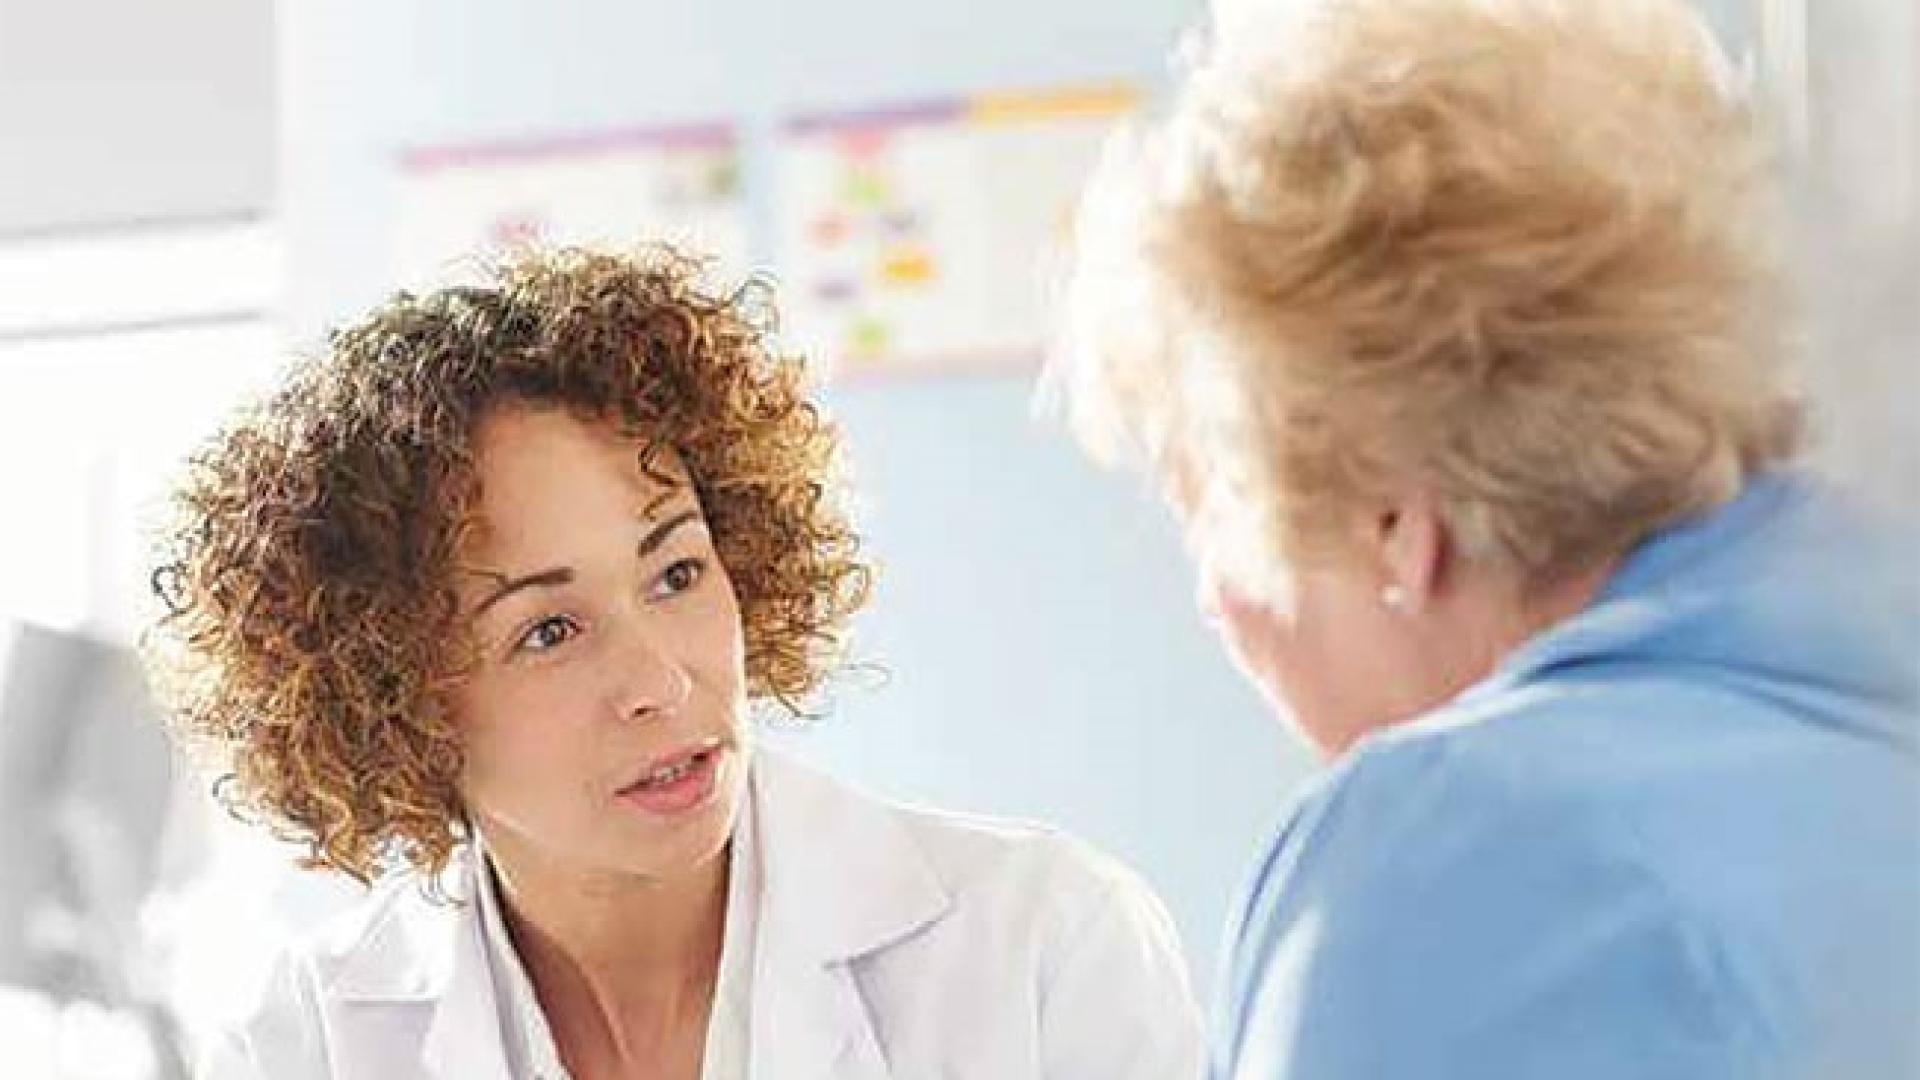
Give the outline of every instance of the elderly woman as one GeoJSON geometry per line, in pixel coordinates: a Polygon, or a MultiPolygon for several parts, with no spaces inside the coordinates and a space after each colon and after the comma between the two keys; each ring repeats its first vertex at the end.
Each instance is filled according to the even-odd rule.
{"type": "Polygon", "coordinates": [[[1855,507],[1792,465],[1796,446],[1759,150],[1702,28],[1671,0],[1348,0],[1295,6],[1214,40],[1163,124],[1115,146],[1088,194],[1070,291],[1070,335],[1051,372],[1071,421],[1097,452],[1129,456],[1161,481],[1197,555],[1203,601],[1243,670],[1329,761],[1263,855],[1232,929],[1214,1074],[1225,1079],[1896,1077],[1920,1070],[1920,768],[1916,755],[1920,612],[1906,555],[1855,507]]]}
{"type": "Polygon", "coordinates": [[[487,285],[396,298],[345,332],[194,458],[156,587],[169,608],[150,651],[182,733],[223,755],[231,801],[307,847],[310,864],[382,884],[365,906],[292,950],[271,978],[256,1015],[215,1049],[209,1075],[297,1080],[980,1076],[1085,1080],[1185,1078],[1200,1069],[1198,1024],[1174,938],[1158,901],[1126,870],[1055,833],[881,804],[754,743],[750,704],[795,714],[827,675],[869,579],[837,497],[835,432],[803,394],[797,363],[770,353],[753,292],[706,293],[693,264],[663,250],[632,258],[575,252],[535,254],[498,270],[487,285]]]}

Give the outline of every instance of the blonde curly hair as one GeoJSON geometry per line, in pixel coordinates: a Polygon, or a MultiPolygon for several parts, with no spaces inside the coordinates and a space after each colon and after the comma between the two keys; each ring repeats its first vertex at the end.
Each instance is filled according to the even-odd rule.
{"type": "Polygon", "coordinates": [[[307,846],[306,864],[340,870],[364,882],[404,864],[437,875],[467,830],[458,786],[463,749],[447,703],[473,655],[452,575],[477,507],[473,435],[481,418],[504,403],[548,404],[614,424],[644,441],[643,466],[669,447],[687,467],[740,601],[749,695],[797,713],[838,662],[847,618],[865,602],[871,578],[839,499],[838,434],[806,394],[800,362],[770,349],[765,288],[755,282],[728,294],[705,290],[701,263],[663,247],[626,255],[570,250],[528,252],[489,268],[482,285],[395,296],[295,368],[277,394],[239,417],[190,459],[152,581],[166,610],[144,641],[150,669],[178,733],[229,769],[217,789],[228,806],[307,846]]]}
{"type": "Polygon", "coordinates": [[[1206,44],[1164,122],[1115,141],[1084,198],[1066,290],[1066,329],[1046,378],[1054,401],[1096,455],[1143,457],[1210,509],[1209,530],[1221,568],[1254,588],[1283,561],[1322,551],[1349,511],[1412,486],[1433,494],[1464,554],[1532,583],[1615,552],[1661,526],[1730,497],[1748,474],[1795,452],[1798,409],[1782,375],[1787,342],[1772,248],[1774,211],[1761,141],[1701,23],[1676,0],[1326,0],[1236,24],[1206,44]]]}

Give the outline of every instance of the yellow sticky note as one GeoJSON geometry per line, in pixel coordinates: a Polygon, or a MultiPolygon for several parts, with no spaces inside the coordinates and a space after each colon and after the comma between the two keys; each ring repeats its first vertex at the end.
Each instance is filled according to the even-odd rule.
{"type": "Polygon", "coordinates": [[[880,279],[889,285],[920,285],[932,280],[935,275],[935,267],[932,259],[923,249],[897,249],[884,256],[880,268],[880,279]]]}

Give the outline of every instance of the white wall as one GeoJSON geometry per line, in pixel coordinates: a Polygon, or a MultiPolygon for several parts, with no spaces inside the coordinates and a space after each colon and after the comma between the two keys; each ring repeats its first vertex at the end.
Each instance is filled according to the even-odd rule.
{"type": "Polygon", "coordinates": [[[1820,460],[1920,527],[1920,5],[1911,0],[1767,0],[1778,7],[1800,7],[1804,21],[1806,126],[1803,145],[1794,147],[1799,228],[1794,258],[1806,299],[1809,330],[1808,384],[1820,407],[1815,418],[1820,460]]]}
{"type": "Polygon", "coordinates": [[[259,214],[266,209],[272,186],[272,6],[259,0],[173,0],[161,4],[122,0],[0,0],[0,234],[105,227],[126,222],[259,214]]]}

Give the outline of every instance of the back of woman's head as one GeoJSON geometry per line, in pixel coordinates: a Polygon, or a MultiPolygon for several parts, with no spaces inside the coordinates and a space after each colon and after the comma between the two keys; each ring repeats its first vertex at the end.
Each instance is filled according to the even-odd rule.
{"type": "Polygon", "coordinates": [[[1435,497],[1463,553],[1527,580],[1607,554],[1663,524],[1727,498],[1749,473],[1793,451],[1794,410],[1779,373],[1784,338],[1769,247],[1773,229],[1762,155],[1749,118],[1703,28],[1678,0],[1323,0],[1222,24],[1161,126],[1113,146],[1085,201],[1070,292],[1068,337],[1053,373],[1082,435],[1099,450],[1130,449],[1216,494],[1218,557],[1250,576],[1275,557],[1312,551],[1349,508],[1414,487],[1435,497]]]}
{"type": "Polygon", "coordinates": [[[464,826],[456,784],[463,761],[446,694],[470,660],[454,575],[476,523],[475,427],[489,410],[507,403],[559,408],[629,433],[642,466],[670,450],[690,477],[740,602],[749,694],[797,708],[831,671],[849,615],[864,601],[869,576],[839,501],[837,433],[806,398],[800,363],[772,351],[761,290],[709,291],[697,263],[662,247],[629,256],[570,250],[531,253],[491,268],[484,284],[396,297],[330,338],[325,349],[295,367],[277,394],[239,417],[190,459],[153,581],[167,612],[147,637],[150,670],[182,736],[211,750],[228,772],[229,802],[307,845],[312,861],[367,878],[402,860],[429,871],[443,867],[464,826]]]}

